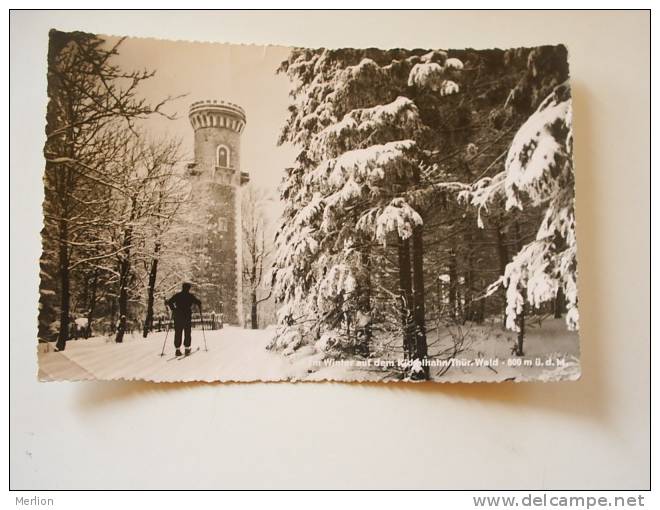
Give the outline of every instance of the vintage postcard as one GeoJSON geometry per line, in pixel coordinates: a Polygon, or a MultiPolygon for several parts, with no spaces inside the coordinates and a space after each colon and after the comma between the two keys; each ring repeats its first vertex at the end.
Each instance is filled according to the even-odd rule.
{"type": "Polygon", "coordinates": [[[561,45],[508,49],[316,49],[139,39],[52,30],[50,34],[46,128],[38,358],[39,380],[262,381],[402,381],[475,382],[575,380],[580,376],[572,115],[567,48],[561,45]]]}

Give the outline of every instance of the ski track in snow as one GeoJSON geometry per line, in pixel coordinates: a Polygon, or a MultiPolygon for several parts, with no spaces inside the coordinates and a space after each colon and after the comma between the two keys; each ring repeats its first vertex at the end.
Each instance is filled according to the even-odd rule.
{"type": "MultiPolygon", "coordinates": [[[[160,356],[166,332],[151,333],[146,340],[137,333],[125,337],[124,343],[118,344],[106,337],[96,337],[86,340],[70,340],[64,352],[55,352],[49,344],[39,344],[39,379],[43,381],[64,380],[140,380],[180,382],[201,381],[312,381],[397,381],[401,375],[388,370],[323,364],[314,366],[314,362],[322,362],[323,354],[306,345],[290,355],[267,350],[266,346],[275,334],[275,328],[252,330],[226,326],[223,330],[206,331],[208,351],[204,349],[202,330],[193,330],[192,349],[200,348],[199,352],[187,359],[168,361],[174,354],[173,331],[168,334],[164,356],[160,356]]],[[[475,326],[470,328],[464,351],[457,355],[458,360],[498,359],[502,362],[494,370],[485,366],[454,366],[441,376],[438,368],[431,368],[432,380],[439,382],[494,382],[506,380],[525,381],[535,380],[544,381],[575,379],[580,376],[578,334],[566,331],[562,318],[544,320],[542,328],[530,322],[525,340],[525,355],[521,360],[538,358],[566,359],[566,366],[542,367],[508,366],[506,361],[515,357],[509,353],[515,337],[515,333],[490,326],[475,326]]],[[[448,346],[449,338],[444,330],[440,338],[433,333],[429,334],[429,353],[432,358],[448,346]]]]}
{"type": "Polygon", "coordinates": [[[201,330],[193,330],[193,349],[200,346],[200,351],[189,359],[167,362],[174,354],[173,331],[168,336],[164,356],[160,356],[166,332],[153,333],[145,340],[138,334],[126,335],[124,343],[120,344],[108,341],[107,337],[96,337],[85,340],[72,340],[67,343],[66,350],[62,352],[43,352],[41,346],[39,354],[39,376],[40,380],[83,379],[140,379],[156,381],[242,381],[279,380],[304,376],[307,370],[296,369],[288,358],[265,349],[274,333],[274,329],[260,330],[250,330],[233,327],[226,327],[220,330],[205,331],[209,351],[204,351],[204,342],[201,330]]]}

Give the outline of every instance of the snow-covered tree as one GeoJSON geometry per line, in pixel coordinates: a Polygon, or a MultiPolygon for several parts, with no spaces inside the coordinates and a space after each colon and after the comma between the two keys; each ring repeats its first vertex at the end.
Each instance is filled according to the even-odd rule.
{"type": "Polygon", "coordinates": [[[97,214],[107,199],[106,191],[112,187],[104,178],[104,168],[122,146],[116,132],[118,122],[133,130],[136,120],[160,111],[165,102],[153,106],[137,96],[140,83],[154,75],[151,71],[124,71],[112,62],[122,41],[112,46],[95,35],[78,32],[64,33],[53,30],[50,34],[48,61],[48,92],[49,98],[44,153],[46,157],[42,270],[45,284],[40,303],[44,319],[52,317],[55,306],[59,316],[57,336],[57,348],[64,349],[69,336],[72,299],[72,284],[87,261],[97,260],[94,252],[101,243],[94,235],[107,219],[97,214]]]}
{"type": "MultiPolygon", "coordinates": [[[[562,292],[566,301],[566,322],[569,329],[578,329],[577,268],[574,199],[573,140],[570,87],[565,83],[556,87],[517,131],[506,156],[505,169],[493,177],[483,178],[461,195],[478,208],[480,225],[481,215],[496,198],[502,196],[506,199],[506,209],[522,209],[529,206],[543,208],[543,217],[535,239],[524,245],[507,265],[503,275],[490,287],[489,292],[493,292],[500,286],[505,286],[507,299],[506,320],[508,328],[521,331],[520,317],[527,302],[534,307],[553,300],[562,292]]],[[[522,346],[518,350],[522,355],[522,346]]]]}
{"type": "Polygon", "coordinates": [[[243,252],[243,276],[244,290],[247,295],[247,305],[250,310],[250,328],[258,329],[261,315],[260,306],[271,298],[272,291],[264,288],[264,275],[272,253],[272,235],[267,235],[270,228],[267,209],[271,200],[267,192],[253,184],[248,184],[241,192],[241,212],[243,252]]]}
{"type": "Polygon", "coordinates": [[[410,192],[419,182],[426,151],[418,142],[426,128],[414,99],[419,94],[433,94],[438,102],[460,91],[455,80],[463,66],[460,60],[440,51],[418,52],[364,50],[295,50],[282,68],[295,83],[290,117],[281,138],[302,148],[296,166],[288,171],[281,190],[285,205],[284,220],[277,239],[277,257],[273,279],[276,297],[283,303],[281,314],[283,329],[274,346],[295,347],[304,341],[321,340],[324,348],[367,353],[374,319],[395,302],[400,314],[398,328],[402,335],[404,354],[413,361],[426,358],[422,229],[424,221],[410,192]],[[374,300],[374,274],[383,261],[382,247],[397,247],[397,280],[383,304],[374,300]]]}
{"type": "Polygon", "coordinates": [[[141,224],[143,238],[141,260],[143,270],[140,274],[147,275],[140,278],[140,290],[146,289],[145,317],[143,323],[143,337],[147,337],[152,328],[156,310],[156,297],[164,297],[164,292],[168,292],[181,281],[180,270],[180,243],[178,239],[180,235],[177,224],[182,208],[190,199],[189,193],[177,168],[180,162],[180,141],[173,139],[147,142],[143,155],[143,167],[148,178],[144,182],[145,186],[143,199],[146,204],[144,218],[141,224]]]}

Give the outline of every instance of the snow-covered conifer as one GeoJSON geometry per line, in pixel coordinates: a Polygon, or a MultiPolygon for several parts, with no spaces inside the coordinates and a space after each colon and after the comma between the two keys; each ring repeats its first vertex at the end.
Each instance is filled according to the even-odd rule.
{"type": "Polygon", "coordinates": [[[504,171],[491,178],[483,178],[462,195],[482,212],[497,196],[505,196],[507,209],[535,206],[544,208],[543,217],[535,239],[523,246],[506,267],[504,275],[489,288],[491,293],[501,284],[506,288],[507,306],[507,327],[517,331],[519,327],[516,321],[526,302],[535,307],[554,299],[560,290],[564,293],[567,308],[566,323],[570,329],[578,329],[577,268],[574,199],[573,140],[570,88],[566,83],[555,89],[517,131],[506,156],[504,171]]]}
{"type": "MultiPolygon", "coordinates": [[[[416,141],[426,128],[415,101],[416,93],[433,94],[441,101],[444,96],[458,93],[460,89],[455,80],[463,65],[458,58],[448,59],[446,53],[409,54],[347,50],[296,50],[282,67],[293,80],[291,114],[282,134],[282,140],[291,142],[301,149],[296,167],[288,170],[281,189],[285,207],[284,219],[277,240],[277,255],[273,275],[275,294],[287,310],[283,317],[286,329],[304,329],[302,336],[310,341],[328,337],[323,332],[343,330],[345,336],[362,333],[351,329],[358,315],[373,315],[376,304],[370,300],[372,280],[364,265],[378,264],[375,246],[412,240],[414,232],[423,226],[423,219],[409,193],[419,178],[425,154],[416,141]],[[304,321],[299,317],[320,317],[320,321],[304,321]]],[[[419,312],[416,317],[420,348],[419,353],[411,352],[411,357],[425,354],[424,317],[419,312]]],[[[420,267],[422,263],[421,252],[414,262],[420,267]]],[[[409,264],[403,270],[411,278],[409,264]]],[[[285,334],[297,342],[301,337],[285,334]]]]}

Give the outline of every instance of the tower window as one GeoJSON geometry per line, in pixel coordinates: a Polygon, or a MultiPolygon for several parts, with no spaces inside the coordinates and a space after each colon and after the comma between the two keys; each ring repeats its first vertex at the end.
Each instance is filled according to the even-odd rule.
{"type": "Polygon", "coordinates": [[[219,218],[218,219],[218,230],[221,232],[226,232],[228,229],[228,223],[227,218],[221,217],[219,218]]]}
{"type": "Polygon", "coordinates": [[[217,149],[217,166],[222,167],[228,168],[230,165],[230,153],[229,148],[223,145],[219,145],[217,149]]]}

